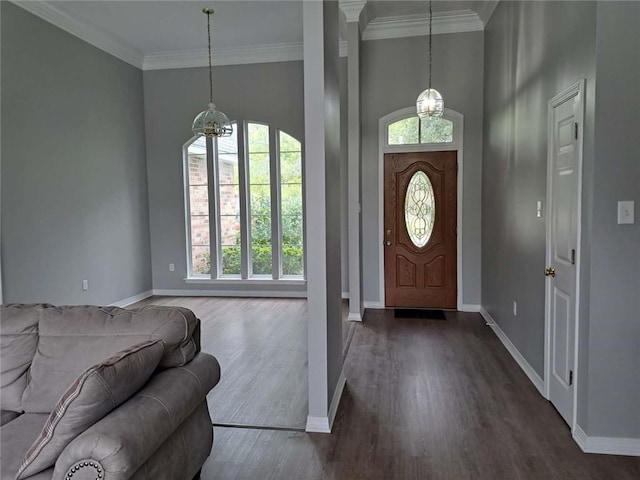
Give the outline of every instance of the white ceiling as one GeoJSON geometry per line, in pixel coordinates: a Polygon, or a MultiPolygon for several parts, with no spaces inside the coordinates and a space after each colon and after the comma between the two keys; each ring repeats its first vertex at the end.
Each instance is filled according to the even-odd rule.
{"type": "MultiPolygon", "coordinates": [[[[214,64],[238,63],[250,63],[269,57],[265,61],[277,61],[295,59],[301,55],[302,31],[302,0],[215,0],[206,2],[187,0],[175,1],[153,0],[95,0],[73,1],[63,0],[19,1],[15,3],[96,46],[137,66],[145,68],[174,68],[204,65],[203,54],[206,49],[206,18],[201,9],[209,6],[216,10],[212,20],[212,42],[214,50],[214,64]]],[[[377,28],[377,34],[366,38],[390,38],[404,35],[402,30],[406,18],[413,30],[405,35],[424,34],[418,22],[424,20],[428,11],[428,3],[423,0],[403,0],[387,1],[369,0],[367,4],[367,16],[372,31],[377,28]],[[386,34],[390,27],[393,31],[392,35],[386,34]]],[[[434,18],[434,33],[444,33],[482,29],[485,14],[496,1],[471,0],[467,1],[441,0],[433,2],[434,18]],[[438,15],[456,15],[467,22],[457,30],[446,29],[440,32],[435,29],[438,15]],[[469,27],[470,16],[475,18],[475,27],[469,27]]],[[[453,21],[449,17],[447,27],[453,21]]]]}
{"type": "Polygon", "coordinates": [[[64,12],[118,38],[144,54],[191,51],[206,48],[206,15],[201,12],[204,7],[214,8],[215,12],[212,18],[212,43],[215,48],[222,48],[302,42],[302,1],[246,1],[242,0],[205,2],[199,1],[95,1],[56,1],[50,2],[64,12]]]}

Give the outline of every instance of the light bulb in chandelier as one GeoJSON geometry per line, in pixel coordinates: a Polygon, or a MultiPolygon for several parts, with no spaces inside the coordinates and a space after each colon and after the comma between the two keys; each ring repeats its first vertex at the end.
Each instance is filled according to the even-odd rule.
{"type": "Polygon", "coordinates": [[[226,114],[217,110],[214,103],[209,103],[208,109],[199,113],[194,120],[192,127],[192,131],[196,136],[217,137],[226,137],[232,135],[233,129],[230,121],[226,114]]]}
{"type": "Polygon", "coordinates": [[[444,113],[444,102],[440,93],[436,89],[428,88],[417,97],[416,106],[417,113],[420,118],[433,117],[442,117],[444,113]]]}
{"type": "Polygon", "coordinates": [[[211,32],[210,17],[214,14],[214,10],[209,8],[205,8],[202,10],[207,16],[208,48],[209,70],[209,102],[207,110],[200,112],[195,118],[192,125],[192,130],[195,136],[218,137],[226,137],[232,135],[233,131],[232,125],[227,115],[217,110],[213,100],[213,82],[211,52],[211,32]]]}

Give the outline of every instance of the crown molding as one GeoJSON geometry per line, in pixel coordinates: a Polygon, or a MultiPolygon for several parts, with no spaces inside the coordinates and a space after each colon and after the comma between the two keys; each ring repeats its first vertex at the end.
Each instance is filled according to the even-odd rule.
{"type": "MultiPolygon", "coordinates": [[[[24,1],[10,0],[16,5],[59,28],[108,53],[138,68],[150,70],[186,68],[208,66],[208,51],[205,49],[187,52],[164,52],[146,55],[114,36],[106,33],[85,22],[79,20],[64,12],[49,1],[24,1]]],[[[217,49],[212,49],[212,64],[218,66],[225,65],[298,61],[303,59],[303,48],[302,43],[285,43],[281,44],[262,45],[217,49]]],[[[340,56],[347,56],[347,41],[340,41],[339,46],[340,56]]]]}
{"type": "Polygon", "coordinates": [[[132,47],[118,38],[98,29],[90,24],[79,20],[69,15],[49,1],[23,1],[11,0],[15,5],[69,33],[94,46],[138,68],[142,68],[144,56],[143,53],[132,47]]]}
{"type": "Polygon", "coordinates": [[[339,0],[339,5],[345,16],[348,23],[354,22],[358,22],[360,18],[360,15],[364,8],[367,3],[367,0],[339,0]]]}
{"type": "Polygon", "coordinates": [[[373,7],[371,2],[367,2],[360,14],[359,20],[359,24],[360,32],[363,32],[372,20],[373,18],[373,7]]]}
{"type": "MultiPolygon", "coordinates": [[[[241,64],[281,62],[303,60],[303,43],[283,43],[281,44],[212,49],[212,65],[216,66],[241,64]]],[[[143,62],[142,70],[153,70],[187,68],[208,66],[208,51],[204,49],[195,51],[158,53],[146,55],[143,62]]]]}
{"type": "Polygon", "coordinates": [[[500,0],[486,0],[482,5],[478,11],[478,15],[486,28],[500,0]]]}
{"type": "MultiPolygon", "coordinates": [[[[363,34],[363,40],[375,40],[428,35],[428,15],[417,14],[394,17],[383,17],[370,22],[363,34]]],[[[484,25],[478,14],[471,10],[461,10],[434,14],[432,24],[432,34],[442,34],[481,31],[484,29],[484,25]]]]}
{"type": "MultiPolygon", "coordinates": [[[[162,52],[145,55],[122,40],[68,14],[59,8],[51,1],[26,1],[10,0],[21,8],[96,47],[138,68],[145,70],[152,70],[186,68],[208,66],[208,55],[206,49],[187,52],[162,52]]],[[[212,50],[212,64],[218,66],[225,65],[295,61],[303,60],[303,43],[285,43],[283,44],[259,45],[217,49],[212,50]]],[[[397,17],[385,17],[369,23],[362,36],[362,40],[373,40],[426,35],[428,26],[428,16],[420,14],[397,17]]],[[[493,0],[485,3],[479,15],[470,10],[447,12],[433,17],[433,34],[457,33],[483,30],[500,0],[493,0]]],[[[356,0],[340,0],[340,6],[348,22],[361,22],[367,15],[368,1],[356,0]]],[[[347,57],[347,42],[342,39],[339,43],[339,53],[341,57],[347,57]]]]}
{"type": "Polygon", "coordinates": [[[339,32],[338,38],[341,39],[346,39],[348,35],[347,33],[348,29],[348,23],[346,18],[343,12],[339,10],[338,21],[338,27],[339,25],[338,34],[339,32]]]}
{"type": "MultiPolygon", "coordinates": [[[[216,66],[297,61],[303,60],[303,43],[283,43],[278,44],[218,49],[212,49],[212,65],[216,66]]],[[[201,67],[208,67],[208,50],[190,51],[192,52],[170,52],[145,55],[142,65],[142,70],[156,70],[201,67]]],[[[347,41],[341,40],[339,44],[339,54],[342,58],[347,56],[347,41]]]]}

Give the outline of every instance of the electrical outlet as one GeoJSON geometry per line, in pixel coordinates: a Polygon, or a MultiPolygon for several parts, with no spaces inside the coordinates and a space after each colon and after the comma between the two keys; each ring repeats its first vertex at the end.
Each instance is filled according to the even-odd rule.
{"type": "Polygon", "coordinates": [[[83,279],[82,282],[82,289],[83,291],[87,291],[89,288],[88,284],[88,280],[87,279],[83,279]]]}
{"type": "Polygon", "coordinates": [[[517,302],[515,301],[513,301],[513,315],[516,316],[517,316],[517,302]]]}
{"type": "Polygon", "coordinates": [[[174,272],[175,271],[175,267],[174,263],[169,263],[169,270],[170,272],[174,272]]]}
{"type": "Polygon", "coordinates": [[[617,224],[634,224],[634,201],[618,201],[618,213],[617,224]]]}

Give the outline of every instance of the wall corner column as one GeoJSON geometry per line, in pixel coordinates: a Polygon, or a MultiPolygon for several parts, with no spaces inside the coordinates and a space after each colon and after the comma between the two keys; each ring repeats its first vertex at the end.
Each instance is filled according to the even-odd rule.
{"type": "Polygon", "coordinates": [[[312,1],[303,3],[304,96],[305,112],[305,177],[311,180],[305,183],[308,320],[309,413],[307,419],[306,432],[330,433],[345,382],[343,371],[342,332],[340,204],[340,107],[338,29],[338,3],[334,1],[312,1]]]}
{"type": "Polygon", "coordinates": [[[362,281],[361,198],[361,117],[360,94],[360,54],[362,13],[366,5],[366,1],[341,2],[341,7],[347,19],[347,36],[348,108],[348,227],[349,289],[349,308],[348,321],[361,321],[364,315],[362,281]]]}

